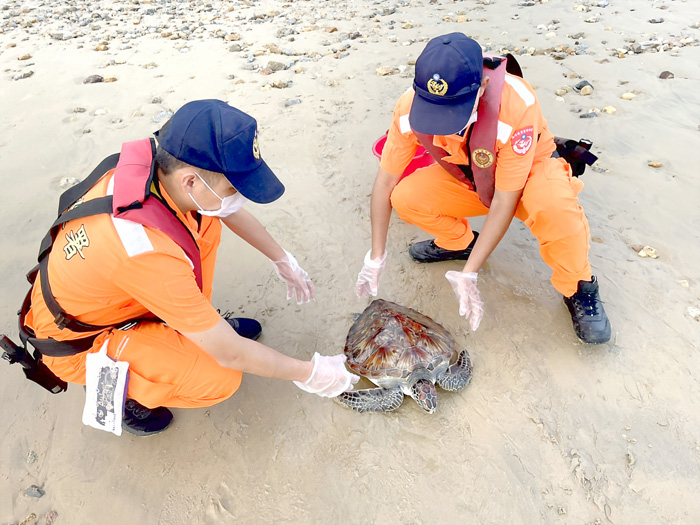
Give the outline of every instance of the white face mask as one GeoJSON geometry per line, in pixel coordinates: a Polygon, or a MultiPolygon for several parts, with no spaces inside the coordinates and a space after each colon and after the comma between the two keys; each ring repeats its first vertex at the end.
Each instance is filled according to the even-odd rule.
{"type": "Polygon", "coordinates": [[[199,174],[195,172],[195,174],[204,184],[221,202],[220,208],[215,210],[204,210],[197,202],[191,193],[188,194],[198,208],[201,215],[214,217],[225,218],[242,209],[247,200],[240,192],[237,192],[233,195],[222,198],[209,186],[199,174]]]}

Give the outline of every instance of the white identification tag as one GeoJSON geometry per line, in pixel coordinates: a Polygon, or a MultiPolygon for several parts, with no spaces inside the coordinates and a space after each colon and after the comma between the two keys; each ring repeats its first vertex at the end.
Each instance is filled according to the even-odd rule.
{"type": "Polygon", "coordinates": [[[82,419],[83,424],[98,429],[111,432],[118,436],[122,435],[122,422],[128,379],[129,363],[112,360],[107,354],[107,342],[105,342],[99,352],[86,355],[86,399],[82,419]]]}

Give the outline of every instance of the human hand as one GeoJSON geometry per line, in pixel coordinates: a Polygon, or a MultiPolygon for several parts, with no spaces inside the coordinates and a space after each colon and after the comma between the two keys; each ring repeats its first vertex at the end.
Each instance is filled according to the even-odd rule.
{"type": "Polygon", "coordinates": [[[371,249],[365,255],[363,267],[359,273],[356,285],[356,292],[359,297],[369,297],[369,295],[376,296],[378,289],[378,280],[384,268],[387,256],[386,250],[383,255],[376,259],[371,259],[371,249]]]}
{"type": "Polygon", "coordinates": [[[472,331],[477,330],[483,316],[483,304],[477,286],[478,273],[466,273],[455,271],[447,271],[445,276],[452,286],[454,292],[459,301],[460,306],[459,311],[460,316],[464,316],[470,323],[470,327],[472,331]]]}
{"type": "Polygon", "coordinates": [[[323,356],[316,352],[310,361],[313,363],[313,370],[310,377],[304,382],[294,381],[295,385],[304,391],[324,397],[335,397],[342,393],[353,389],[353,385],[359,381],[360,377],[348,371],[345,366],[346,356],[341,354],[333,356],[323,356]]]}
{"type": "Polygon", "coordinates": [[[315,298],[315,291],[314,286],[307,273],[299,265],[297,261],[292,254],[285,250],[285,257],[278,261],[273,261],[278,277],[287,283],[287,301],[293,297],[296,299],[297,304],[306,303],[315,298]]]}

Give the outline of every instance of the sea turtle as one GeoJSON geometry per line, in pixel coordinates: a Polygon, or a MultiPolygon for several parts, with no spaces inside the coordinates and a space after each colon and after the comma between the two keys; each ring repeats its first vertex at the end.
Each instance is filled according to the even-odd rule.
{"type": "Polygon", "coordinates": [[[353,371],[375,383],[379,388],[352,391],[343,393],[335,399],[340,404],[360,412],[381,412],[395,410],[403,403],[404,395],[410,395],[427,413],[432,413],[437,405],[437,393],[435,383],[445,390],[454,391],[462,389],[469,383],[472,373],[471,361],[466,349],[457,355],[453,338],[446,329],[428,317],[414,310],[379,298],[372,302],[356,320],[349,331],[344,352],[347,357],[347,364],[353,371]],[[450,362],[455,356],[457,360],[450,367],[450,362]]]}

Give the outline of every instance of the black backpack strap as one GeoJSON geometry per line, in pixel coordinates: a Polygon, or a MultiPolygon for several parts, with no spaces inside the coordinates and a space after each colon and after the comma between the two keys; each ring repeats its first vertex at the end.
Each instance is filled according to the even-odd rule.
{"type": "Polygon", "coordinates": [[[88,201],[68,210],[55,220],[51,228],[42,241],[39,256],[40,283],[43,297],[48,309],[54,317],[54,321],[61,330],[65,328],[75,332],[90,332],[99,331],[109,328],[109,326],[99,326],[83,323],[70,316],[58,303],[51,290],[48,272],[48,262],[54,241],[61,226],[70,221],[94,215],[112,212],[113,196],[107,196],[88,201]]]}
{"type": "Polygon", "coordinates": [[[88,177],[76,185],[65,191],[59,198],[58,216],[73,205],[81,197],[96,184],[98,180],[104,176],[108,171],[116,167],[121,154],[117,153],[111,155],[106,158],[92,171],[88,177]]]}

